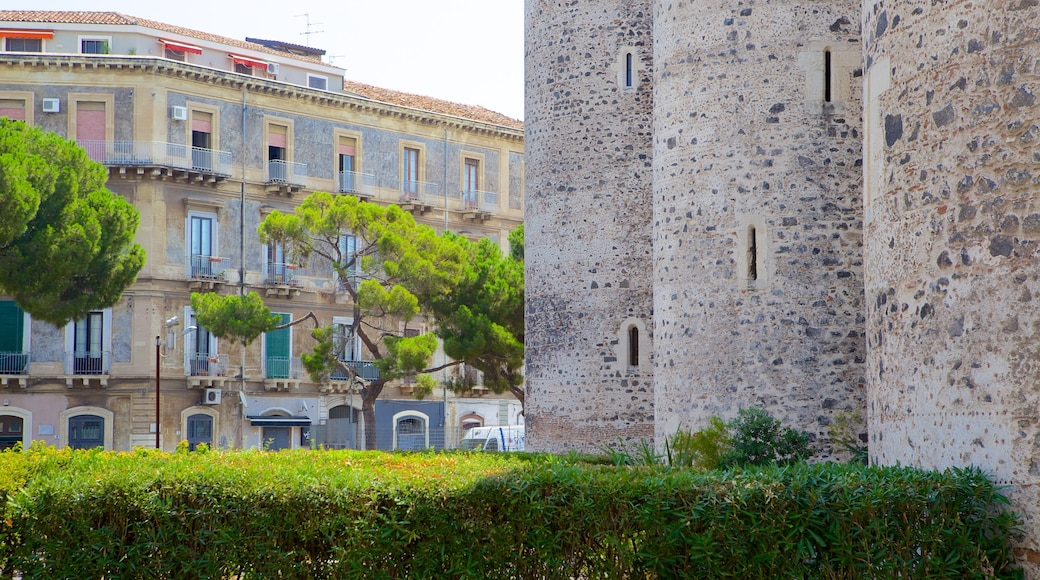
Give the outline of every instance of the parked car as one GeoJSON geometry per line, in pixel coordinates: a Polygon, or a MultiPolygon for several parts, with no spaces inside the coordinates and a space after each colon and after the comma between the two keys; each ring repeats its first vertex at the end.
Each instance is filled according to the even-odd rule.
{"type": "Polygon", "coordinates": [[[512,426],[497,426],[475,427],[468,430],[460,443],[459,448],[466,450],[499,451],[524,451],[525,445],[525,428],[522,424],[512,426]]]}

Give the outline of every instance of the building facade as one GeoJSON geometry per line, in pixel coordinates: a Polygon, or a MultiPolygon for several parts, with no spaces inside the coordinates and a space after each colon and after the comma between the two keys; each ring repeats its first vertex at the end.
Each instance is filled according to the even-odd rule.
{"type": "MultiPolygon", "coordinates": [[[[814,433],[822,459],[831,456],[828,426],[841,414],[864,417],[860,432],[873,462],[938,468],[977,464],[1007,488],[1026,530],[1036,530],[1040,511],[1040,393],[1034,371],[1040,352],[1035,294],[1040,234],[1036,145],[1040,6],[1018,0],[985,3],[829,0],[811,2],[569,2],[534,0],[527,2],[527,164],[528,442],[533,449],[594,449],[628,434],[653,432],[659,445],[679,428],[699,430],[713,414],[731,419],[741,407],[763,407],[785,423],[814,433]],[[613,395],[632,384],[623,358],[639,364],[639,383],[649,389],[637,419],[613,395]],[[629,324],[640,330],[639,349],[650,342],[648,359],[634,357],[629,324]],[[613,273],[628,268],[639,272],[623,286],[613,273]],[[637,170],[630,157],[640,155],[653,171],[637,170]]],[[[1040,578],[1040,539],[1034,531],[1017,548],[1032,576],[1040,578]]]]}
{"type": "MultiPolygon", "coordinates": [[[[270,332],[245,349],[218,339],[196,324],[190,306],[191,292],[260,292],[268,306],[288,323],[313,312],[320,324],[349,324],[350,306],[344,303],[330,265],[314,261],[305,266],[288,263],[281,248],[261,245],[256,228],[270,211],[290,212],[309,192],[321,190],[404,207],[421,223],[476,239],[489,237],[505,247],[508,233],[522,221],[523,141],[522,123],[484,109],[344,81],[343,70],[321,62],[319,50],[267,40],[241,41],[114,13],[0,11],[0,113],[73,139],[109,169],[109,189],[131,202],[142,215],[136,241],[147,250],[147,263],[119,303],[60,329],[33,319],[0,296],[0,445],[41,440],[54,445],[120,449],[157,444],[169,451],[182,441],[235,448],[363,447],[358,386],[344,379],[314,385],[303,371],[298,357],[313,345],[309,323],[270,332]]],[[[476,388],[462,397],[436,390],[428,401],[416,401],[409,383],[388,383],[377,406],[377,446],[391,449],[399,438],[413,446],[453,446],[463,425],[522,422],[519,401],[476,388]]],[[[366,379],[372,378],[371,353],[348,343],[341,354],[366,379]]],[[[402,332],[428,331],[425,321],[416,319],[402,332]]]]}

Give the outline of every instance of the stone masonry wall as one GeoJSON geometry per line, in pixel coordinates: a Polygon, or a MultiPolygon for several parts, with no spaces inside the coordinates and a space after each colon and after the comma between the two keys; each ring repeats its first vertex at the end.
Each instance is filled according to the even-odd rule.
{"type": "Polygon", "coordinates": [[[655,3],[654,213],[655,401],[658,440],[680,429],[703,428],[711,415],[733,418],[740,407],[763,407],[786,424],[813,432],[825,458],[829,455],[828,426],[836,412],[854,412],[864,406],[863,264],[861,243],[860,92],[858,2],[851,0],[816,1],[808,5],[791,2],[726,2],[707,0],[679,3],[662,0],[655,3]],[[827,61],[830,69],[830,95],[825,92],[827,61]]]}
{"type": "Polygon", "coordinates": [[[525,145],[527,150],[525,215],[527,391],[525,409],[529,449],[546,450],[581,449],[595,451],[620,437],[627,439],[653,438],[651,260],[651,50],[649,0],[616,2],[529,0],[526,4],[527,23],[525,145]],[[638,327],[641,356],[637,366],[630,365],[624,349],[625,328],[638,327]],[[632,88],[625,87],[626,52],[631,52],[632,88]]]}
{"type": "Polygon", "coordinates": [[[1036,293],[1040,283],[1040,169],[1040,108],[1037,97],[1040,92],[1040,8],[1035,0],[1013,0],[928,2],[908,0],[867,2],[862,7],[869,91],[878,95],[877,111],[867,118],[876,144],[868,162],[867,214],[865,258],[870,267],[866,288],[868,327],[870,403],[870,455],[873,462],[911,464],[930,468],[976,465],[993,474],[998,483],[1007,484],[1016,511],[1022,514],[1028,535],[1018,546],[1019,561],[1027,567],[1027,577],[1040,578],[1040,404],[1040,300],[1036,293]]]}

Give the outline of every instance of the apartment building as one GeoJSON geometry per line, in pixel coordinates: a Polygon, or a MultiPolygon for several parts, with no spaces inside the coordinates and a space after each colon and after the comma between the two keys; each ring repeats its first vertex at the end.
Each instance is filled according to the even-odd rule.
{"type": "MultiPolygon", "coordinates": [[[[312,191],[327,191],[384,204],[399,204],[421,223],[506,246],[508,233],[522,221],[523,123],[485,109],[345,81],[344,70],[323,62],[318,49],[270,40],[239,40],[110,12],[0,11],[0,114],[74,139],[109,170],[109,189],[131,202],[142,215],[136,241],[147,249],[147,263],[119,303],[60,328],[32,319],[11,300],[0,300],[0,447],[41,440],[53,445],[124,450],[138,445],[172,450],[181,441],[234,448],[363,447],[359,385],[339,376],[323,384],[312,383],[300,365],[300,354],[313,346],[310,323],[271,332],[246,348],[217,339],[196,323],[190,305],[191,292],[234,293],[256,291],[286,323],[313,313],[322,325],[349,322],[349,313],[328,263],[290,264],[281,248],[261,245],[256,227],[273,209],[288,213],[312,191]]],[[[522,423],[521,405],[512,396],[491,394],[479,386],[462,397],[436,390],[424,401],[414,399],[409,383],[388,383],[376,407],[378,448],[451,447],[463,426],[522,423]]],[[[347,340],[341,353],[366,381],[376,377],[369,353],[347,340]]],[[[427,331],[424,320],[413,320],[403,332],[427,331]]]]}

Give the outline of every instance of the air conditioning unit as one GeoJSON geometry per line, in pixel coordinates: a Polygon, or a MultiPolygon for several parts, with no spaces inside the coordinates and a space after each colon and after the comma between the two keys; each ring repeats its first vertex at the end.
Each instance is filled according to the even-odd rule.
{"type": "Polygon", "coordinates": [[[268,74],[276,75],[279,74],[280,68],[279,63],[269,62],[267,65],[267,70],[268,74]]]}
{"type": "Polygon", "coordinates": [[[188,114],[187,108],[184,106],[172,106],[170,110],[170,115],[171,119],[179,121],[186,121],[188,114]]]}
{"type": "Polygon", "coordinates": [[[60,112],[60,100],[57,98],[43,98],[42,101],[42,108],[43,112],[48,113],[56,113],[60,112]]]}
{"type": "Polygon", "coordinates": [[[221,403],[221,399],[222,393],[221,389],[207,388],[204,391],[204,398],[203,403],[209,405],[216,405],[221,403]]]}

